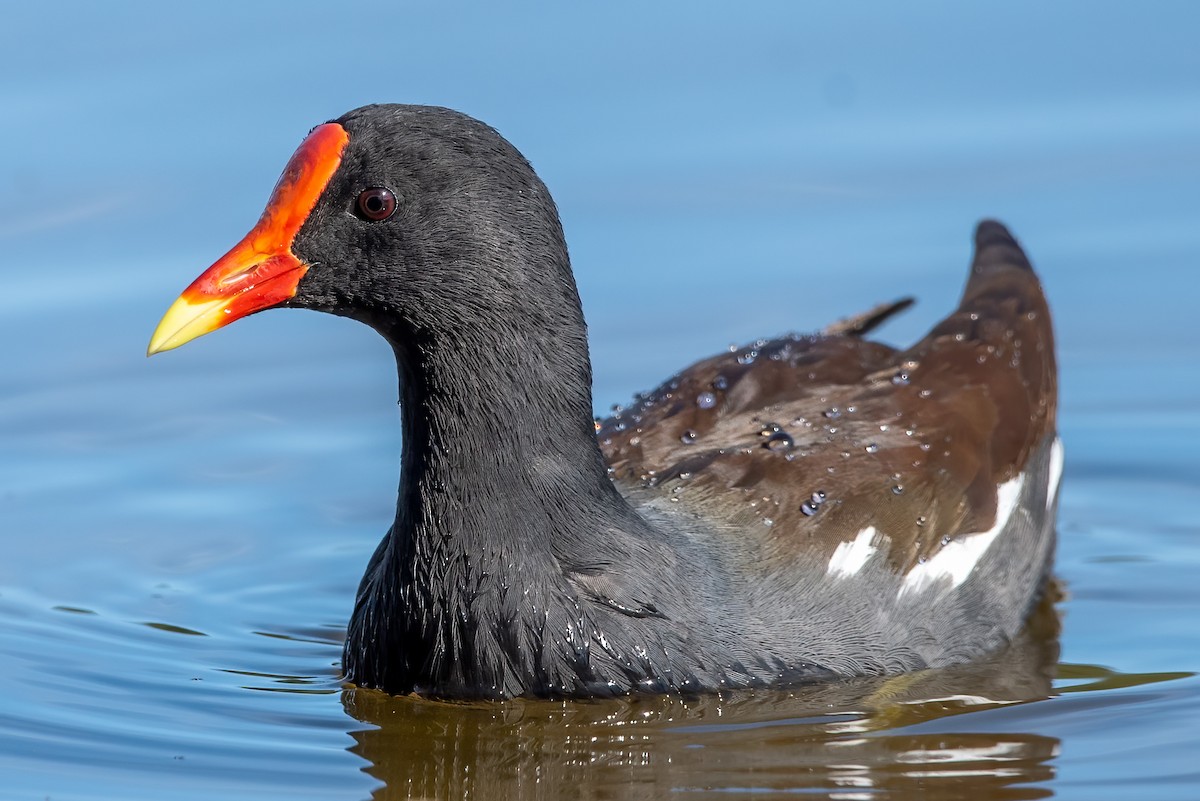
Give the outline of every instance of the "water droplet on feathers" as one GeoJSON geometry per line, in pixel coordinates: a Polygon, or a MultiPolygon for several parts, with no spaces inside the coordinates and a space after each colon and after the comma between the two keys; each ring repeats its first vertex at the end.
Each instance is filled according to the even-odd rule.
{"type": "Polygon", "coordinates": [[[801,512],[807,516],[811,516],[815,515],[826,498],[825,492],[819,490],[812,493],[810,497],[801,503],[800,508],[801,512]]]}
{"type": "Polygon", "coordinates": [[[790,435],[783,431],[779,431],[774,433],[763,443],[763,447],[776,452],[782,452],[790,450],[794,445],[793,439],[790,435]]]}

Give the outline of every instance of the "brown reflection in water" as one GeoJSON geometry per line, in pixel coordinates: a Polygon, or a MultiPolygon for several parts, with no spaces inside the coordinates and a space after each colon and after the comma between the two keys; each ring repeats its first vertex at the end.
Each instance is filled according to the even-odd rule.
{"type": "Polygon", "coordinates": [[[374,794],[375,799],[441,798],[648,799],[675,793],[695,797],[782,792],[853,801],[884,798],[1034,799],[1047,797],[1059,740],[1032,733],[938,731],[936,721],[961,713],[1048,698],[1058,653],[1058,620],[1051,600],[1046,600],[1019,641],[985,663],[880,680],[861,680],[798,690],[690,698],[652,697],[600,702],[517,701],[491,704],[445,704],[351,688],[343,693],[347,713],[378,728],[352,733],[358,743],[351,749],[371,764],[364,769],[383,784],[374,794]]]}

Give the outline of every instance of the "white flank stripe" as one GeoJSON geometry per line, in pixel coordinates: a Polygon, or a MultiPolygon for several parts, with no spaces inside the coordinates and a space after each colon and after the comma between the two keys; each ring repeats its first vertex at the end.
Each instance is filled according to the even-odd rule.
{"type": "Polygon", "coordinates": [[[1056,500],[1061,479],[1064,462],[1064,450],[1061,439],[1056,437],[1052,445],[1048,470],[1049,475],[1046,502],[1046,511],[1050,510],[1056,500]]]}
{"type": "Polygon", "coordinates": [[[854,541],[839,543],[828,565],[827,574],[845,577],[853,576],[861,570],[877,549],[872,543],[876,534],[876,529],[871,525],[859,532],[854,541]]]}
{"type": "Polygon", "coordinates": [[[947,578],[954,588],[965,581],[975,566],[1007,523],[1017,506],[1025,476],[1022,474],[998,487],[996,519],[992,527],[986,531],[961,535],[945,545],[931,558],[911,569],[899,591],[899,596],[922,590],[947,578]]]}

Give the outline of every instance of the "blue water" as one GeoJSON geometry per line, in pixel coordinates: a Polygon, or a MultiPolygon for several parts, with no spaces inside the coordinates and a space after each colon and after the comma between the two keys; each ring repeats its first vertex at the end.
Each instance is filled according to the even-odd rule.
{"type": "Polygon", "coordinates": [[[833,798],[1194,798],[1200,795],[1200,583],[1200,330],[1194,322],[1200,237],[1200,7],[1190,3],[804,4],[715,5],[612,3],[595,7],[258,4],[239,10],[145,2],[24,4],[6,7],[0,77],[0,635],[0,799],[537,797],[633,798],[794,794],[833,798]],[[764,694],[747,698],[455,707],[343,690],[337,676],[341,633],[362,567],[393,514],[399,444],[391,353],[374,334],[343,319],[270,311],[149,362],[142,355],[152,327],[177,292],[253,225],[282,165],[311,125],[372,101],[447,104],[491,122],[528,156],[557,197],[591,328],[599,411],[731,342],[818,326],[881,301],[913,293],[921,304],[881,334],[894,343],[919,337],[955,300],[965,275],[971,225],[983,215],[1004,219],[1028,248],[1050,296],[1058,333],[1067,464],[1060,511],[1061,654],[1050,635],[988,667],[840,696],[764,694]]]}

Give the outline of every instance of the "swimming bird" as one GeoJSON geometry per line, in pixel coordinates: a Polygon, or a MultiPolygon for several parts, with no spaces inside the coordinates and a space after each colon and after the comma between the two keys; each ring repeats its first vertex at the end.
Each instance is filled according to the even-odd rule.
{"type": "Polygon", "coordinates": [[[456,111],[434,107],[373,104],[314,128],[289,161],[256,227],[181,293],[153,333],[149,354],[174,348],[253,312],[275,307],[316,309],[362,321],[394,348],[399,377],[403,447],[396,519],[367,565],[350,618],[342,663],[346,680],[360,686],[446,698],[583,697],[788,685],[941,667],[982,657],[1015,637],[1045,586],[1052,560],[1062,447],[1056,433],[1056,371],[1050,314],[1037,277],[1012,235],[997,221],[978,224],[973,261],[959,306],[913,346],[896,350],[865,335],[907,302],[885,305],[814,334],[765,340],[694,363],[607,420],[594,419],[585,323],[555,203],[527,160],[491,127],[456,111]]]}

